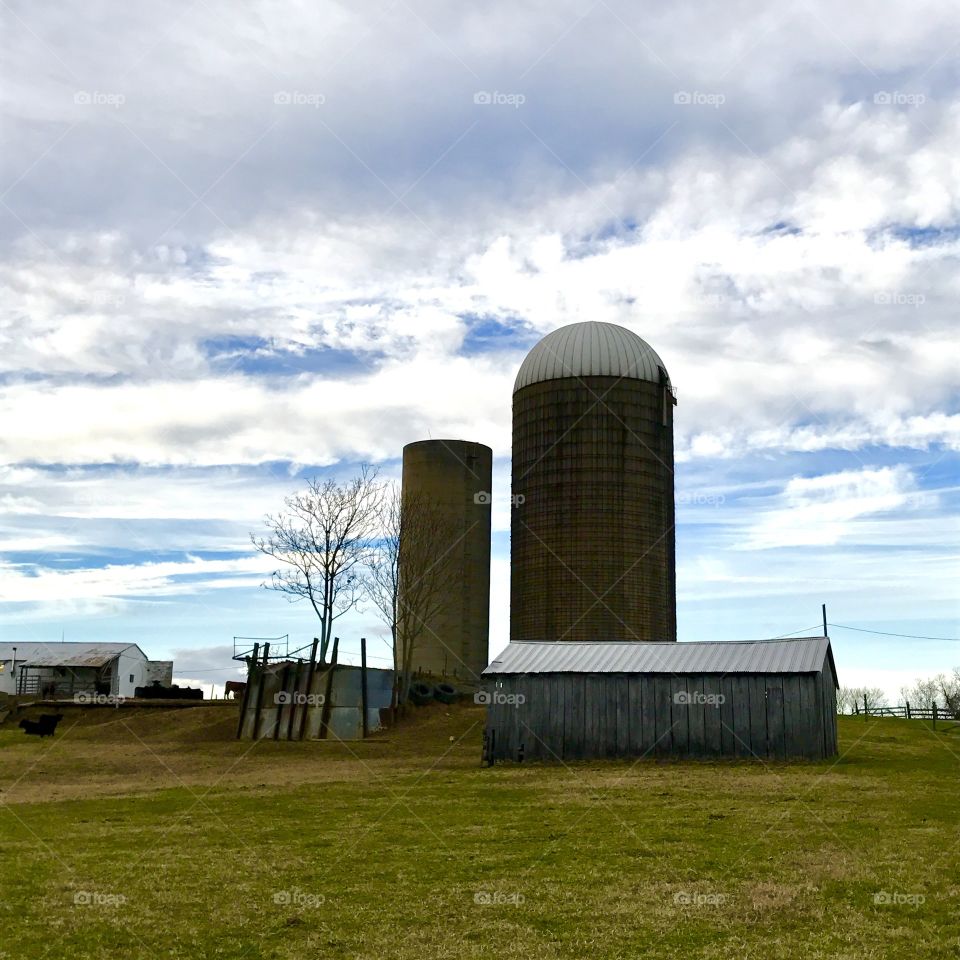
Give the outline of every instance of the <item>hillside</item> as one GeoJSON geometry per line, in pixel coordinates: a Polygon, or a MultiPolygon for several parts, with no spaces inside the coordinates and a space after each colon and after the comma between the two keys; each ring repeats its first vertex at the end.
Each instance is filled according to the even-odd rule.
{"type": "Polygon", "coordinates": [[[626,762],[547,766],[479,766],[482,711],[472,706],[427,709],[409,725],[357,745],[231,741],[233,707],[211,706],[173,712],[142,711],[102,718],[88,714],[43,745],[5,727],[0,734],[4,854],[18,869],[4,883],[5,946],[16,943],[15,957],[201,957],[244,958],[363,957],[551,957],[862,958],[960,956],[960,883],[956,875],[960,732],[931,731],[919,721],[840,718],[841,759],[792,765],[626,762]]]}

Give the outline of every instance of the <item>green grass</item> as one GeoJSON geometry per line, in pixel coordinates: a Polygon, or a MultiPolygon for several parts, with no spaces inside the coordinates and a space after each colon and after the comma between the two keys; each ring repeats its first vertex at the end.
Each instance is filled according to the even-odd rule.
{"type": "Polygon", "coordinates": [[[7,727],[0,730],[0,840],[3,852],[0,957],[117,958],[507,957],[903,958],[960,958],[960,728],[932,733],[921,721],[840,718],[841,758],[836,762],[785,765],[609,762],[563,766],[479,766],[482,713],[472,708],[431,708],[406,729],[360,745],[237,743],[229,739],[234,714],[210,707],[162,716],[103,712],[108,721],[68,719],[57,739],[40,744],[7,727]],[[883,891],[908,902],[875,903],[883,891]]]}

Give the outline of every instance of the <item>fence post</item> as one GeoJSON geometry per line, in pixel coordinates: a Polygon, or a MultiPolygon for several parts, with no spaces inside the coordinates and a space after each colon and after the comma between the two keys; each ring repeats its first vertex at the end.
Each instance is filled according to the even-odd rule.
{"type": "Polygon", "coordinates": [[[256,672],[255,664],[257,663],[259,654],[259,643],[255,643],[251,657],[246,658],[247,668],[247,676],[246,681],[241,699],[240,712],[238,723],[236,738],[240,739],[243,730],[247,708],[248,708],[250,693],[256,672]]]}
{"type": "Polygon", "coordinates": [[[269,663],[269,655],[270,643],[266,642],[262,648],[261,661],[261,665],[259,673],[259,682],[255,701],[252,739],[256,741],[259,737],[264,687],[266,683],[267,668],[269,663]]]}
{"type": "Polygon", "coordinates": [[[362,735],[365,740],[368,736],[369,732],[368,725],[368,686],[367,665],[366,642],[366,638],[361,638],[360,642],[361,658],[361,699],[362,721],[362,735]]]}
{"type": "Polygon", "coordinates": [[[933,730],[936,730],[936,726],[938,715],[938,707],[936,701],[934,701],[932,707],[932,726],[933,730]]]}
{"type": "Polygon", "coordinates": [[[337,665],[338,653],[339,637],[334,637],[330,662],[328,668],[326,687],[324,698],[324,702],[321,708],[321,718],[320,739],[328,739],[329,735],[329,724],[332,705],[331,703],[333,686],[334,672],[337,665]]]}
{"type": "Polygon", "coordinates": [[[911,711],[909,701],[905,701],[905,710],[907,719],[911,719],[911,711]]]}
{"type": "Polygon", "coordinates": [[[316,667],[316,659],[319,642],[319,638],[314,638],[311,650],[310,661],[307,673],[306,688],[307,698],[302,706],[301,718],[299,728],[298,739],[302,741],[304,739],[308,715],[308,709],[310,702],[309,698],[312,692],[312,685],[316,667]]]}
{"type": "Polygon", "coordinates": [[[869,716],[868,703],[868,699],[866,695],[864,695],[864,710],[865,722],[868,722],[869,716]]]}
{"type": "MultiPolygon", "coordinates": [[[[283,708],[283,704],[277,702],[277,697],[275,693],[276,717],[272,736],[274,740],[279,740],[283,708]]],[[[283,667],[280,675],[279,686],[279,692],[286,694],[289,677],[290,666],[288,664],[283,667]]],[[[287,705],[292,714],[294,708],[292,702],[287,705]]]]}
{"type": "Polygon", "coordinates": [[[298,657],[294,673],[293,686],[293,694],[289,711],[286,735],[286,740],[290,742],[293,738],[292,734],[297,705],[296,701],[300,695],[300,686],[303,663],[303,659],[298,657]]]}

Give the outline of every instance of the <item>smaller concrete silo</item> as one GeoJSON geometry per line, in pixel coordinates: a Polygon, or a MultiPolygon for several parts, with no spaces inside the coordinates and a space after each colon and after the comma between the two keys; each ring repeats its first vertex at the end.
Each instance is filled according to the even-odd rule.
{"type": "MultiPolygon", "coordinates": [[[[437,530],[434,554],[437,564],[444,564],[447,598],[442,610],[430,617],[413,647],[412,669],[436,675],[452,675],[472,681],[477,680],[488,662],[491,543],[491,523],[492,449],[482,444],[460,440],[437,439],[410,443],[403,448],[402,493],[405,504],[417,497],[435,513],[437,530]]],[[[402,575],[399,602],[403,603],[402,575]]]]}

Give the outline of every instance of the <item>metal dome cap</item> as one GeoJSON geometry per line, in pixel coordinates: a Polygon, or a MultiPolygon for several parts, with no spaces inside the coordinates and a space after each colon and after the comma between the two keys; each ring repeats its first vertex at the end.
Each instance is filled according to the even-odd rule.
{"type": "Polygon", "coordinates": [[[548,334],[533,347],[520,366],[514,386],[514,393],[529,385],[549,380],[573,377],[606,376],[661,382],[661,369],[669,384],[669,376],[661,359],[651,346],[638,335],[620,325],[596,321],[585,321],[564,326],[548,334]]]}

